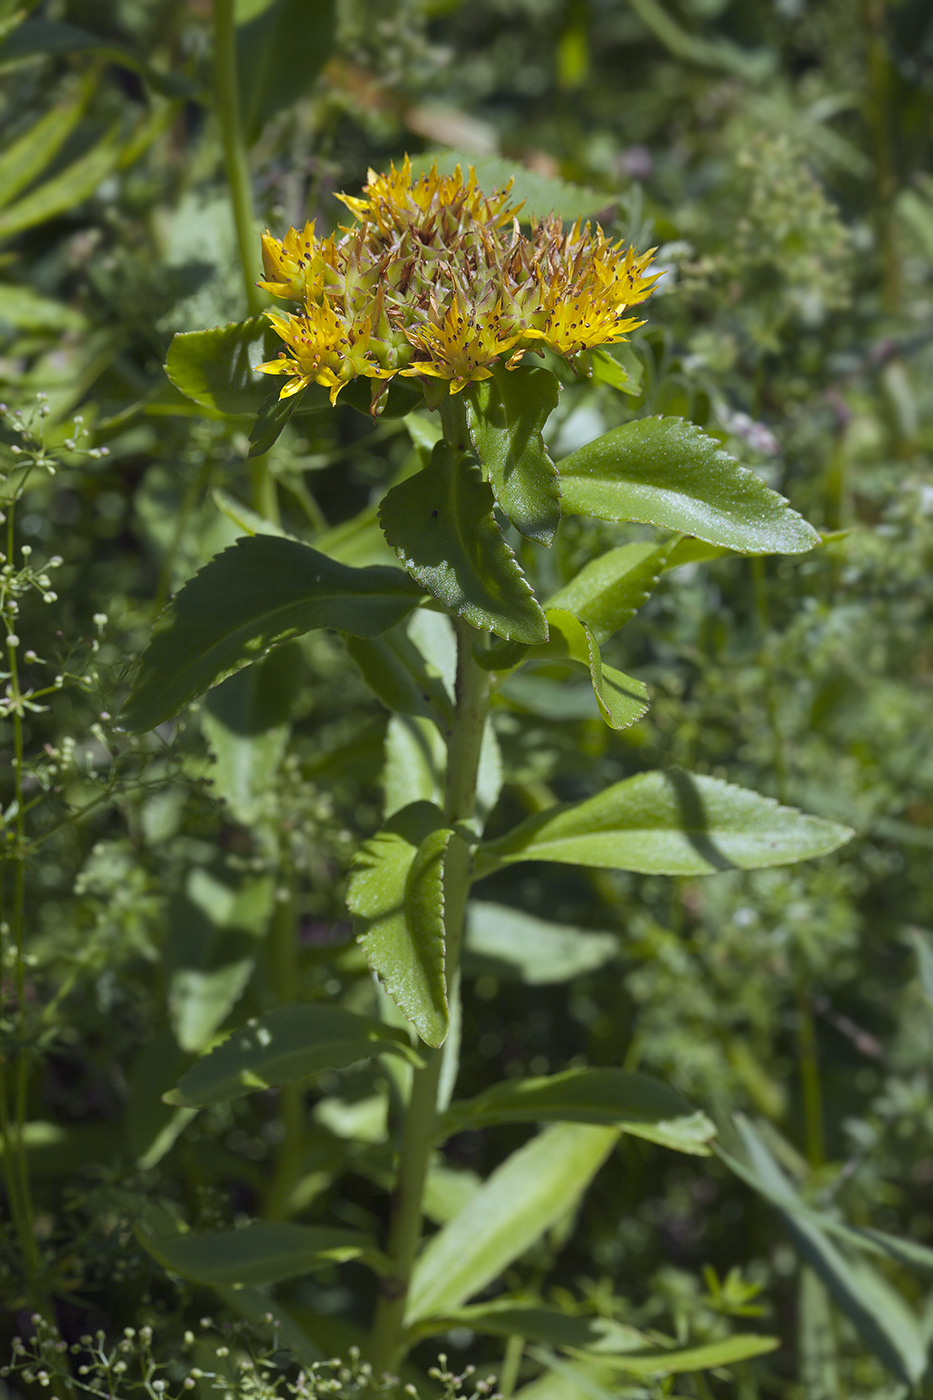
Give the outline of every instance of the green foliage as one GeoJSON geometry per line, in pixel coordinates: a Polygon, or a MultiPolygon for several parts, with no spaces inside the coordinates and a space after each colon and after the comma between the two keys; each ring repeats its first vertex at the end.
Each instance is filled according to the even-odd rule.
{"type": "Polygon", "coordinates": [[[438,1342],[478,1366],[476,1390],[532,1399],[924,1395],[929,1388],[931,1084],[930,675],[931,218],[925,6],[638,4],[520,3],[237,5],[239,112],[216,102],[213,19],[204,6],[69,3],[0,20],[0,363],[2,507],[0,757],[3,1093],[0,1387],[140,1395],[455,1394],[462,1364],[430,1370],[438,1342]],[[658,248],[665,276],[629,341],[575,360],[526,361],[428,409],[419,380],[395,380],[373,414],[368,382],[279,401],[253,369],[278,348],[258,312],[258,230],[315,218],[320,236],[348,217],[330,198],[409,150],[419,167],[447,169],[474,151],[483,188],[514,180],[523,213],[598,218],[608,236],[658,248]],[[435,1082],[438,1122],[421,1126],[424,1224],[396,1385],[357,1360],[371,1317],[396,1295],[399,1251],[386,1225],[405,1198],[414,1085],[435,1082]],[[475,809],[458,800],[466,715],[490,689],[489,717],[467,746],[479,769],[475,809]],[[449,981],[445,928],[468,903],[459,978],[449,981]]]}

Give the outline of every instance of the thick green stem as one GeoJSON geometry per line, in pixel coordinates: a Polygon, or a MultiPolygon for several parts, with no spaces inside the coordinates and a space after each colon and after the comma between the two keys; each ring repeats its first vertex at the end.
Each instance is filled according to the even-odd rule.
{"type": "MultiPolygon", "coordinates": [[[[257,282],[263,273],[249,171],[247,149],[242,126],[238,85],[234,0],[214,0],[214,73],[215,107],[220,127],[225,169],[230,197],[249,316],[258,316],[262,311],[266,300],[257,282]]],[[[265,454],[250,461],[253,507],[262,515],[276,524],[280,519],[275,479],[269,469],[267,458],[265,454]]]]}
{"type": "MultiPolygon", "coordinates": [[[[411,1093],[406,1113],[394,1204],[387,1249],[392,1268],[383,1282],[371,1338],[370,1353],[376,1373],[393,1371],[404,1350],[403,1330],[408,1291],[421,1234],[423,1192],[434,1141],[437,1097],[442,1058],[440,1051],[427,1051],[425,1068],[413,1072],[411,1093]]],[[[471,625],[461,620],[457,623],[458,651],[455,717],[448,744],[445,814],[450,826],[469,821],[474,813],[477,773],[489,702],[489,675],[475,661],[472,648],[479,635],[471,625]]],[[[450,841],[444,876],[446,963],[447,988],[452,988],[458,966],[464,918],[472,874],[472,853],[467,841],[456,836],[450,841]]]]}

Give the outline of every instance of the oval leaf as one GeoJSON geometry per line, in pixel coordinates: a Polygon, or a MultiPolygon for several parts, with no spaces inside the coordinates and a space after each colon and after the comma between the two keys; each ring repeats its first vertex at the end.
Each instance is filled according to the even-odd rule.
{"type": "Polygon", "coordinates": [[[509,1122],[534,1122],[557,1121],[599,1124],[618,1127],[624,1132],[693,1155],[709,1155],[708,1144],[715,1134],[714,1124],[701,1112],[696,1111],[669,1086],[646,1075],[612,1068],[577,1068],[552,1076],[503,1081],[472,1099],[453,1104],[443,1118],[440,1129],[445,1139],[460,1131],[509,1122]]]}
{"type": "Polygon", "coordinates": [[[138,1230],[137,1235],[148,1251],[165,1267],[195,1282],[220,1286],[256,1286],[298,1277],[338,1263],[359,1260],[383,1272],[383,1258],[373,1242],[362,1232],[344,1229],[306,1226],[282,1222],[254,1222],[242,1229],[207,1232],[197,1231],[161,1239],[138,1230]]]}
{"type": "Polygon", "coordinates": [[[575,1204],[618,1140],[618,1132],[611,1128],[561,1123],[550,1126],[507,1159],[447,1226],[431,1239],[415,1267],[406,1317],[407,1324],[455,1307],[494,1280],[575,1204]]]}
{"type": "Polygon", "coordinates": [[[380,505],[379,518],[388,541],[413,577],[447,608],[480,628],[508,639],[533,643],[547,640],[546,619],[493,516],[494,496],[474,459],[459,453],[442,440],[435,448],[427,468],[390,489],[380,505]]]}
{"type": "Polygon", "coordinates": [[[564,511],[615,521],[637,521],[669,528],[748,554],[804,552],[819,544],[819,534],[753,472],[743,467],[712,438],[684,419],[659,417],[638,420],[614,429],[558,462],[564,511]]]}
{"type": "Polygon", "coordinates": [[[354,860],[347,896],[348,907],[363,923],[360,938],[373,971],[427,1044],[436,1048],[444,1042],[450,1024],[445,968],[444,903],[443,879],[444,857],[453,832],[444,826],[443,814],[430,802],[417,801],[395,813],[383,829],[361,847],[354,860]]]}
{"type": "Polygon", "coordinates": [[[529,818],[505,836],[480,848],[476,877],[521,860],[541,860],[646,873],[702,875],[725,869],[754,869],[813,858],[836,849],[855,834],[849,828],[782,806],[773,800],[718,780],[675,770],[640,774],[614,785],[594,797],[575,804],[563,804],[529,818]]]}
{"type": "Polygon", "coordinates": [[[476,383],[465,397],[470,437],[480,461],[486,466],[497,503],[513,525],[525,536],[548,546],[552,543],[560,518],[560,494],[557,471],[545,446],[541,430],[559,400],[559,383],[555,375],[543,368],[520,366],[510,372],[501,365],[493,367],[492,377],[476,383]]]}
{"type": "Polygon", "coordinates": [[[175,715],[187,702],[263,655],[274,645],[319,627],[329,627],[362,636],[374,636],[399,622],[417,603],[421,592],[399,569],[379,566],[357,569],[339,563],[297,541],[269,534],[243,538],[212,560],[190,580],[158,618],[120,721],[127,730],[140,733],[175,715]]]}
{"type": "Polygon", "coordinates": [[[304,1079],[325,1070],[338,1068],[385,1053],[397,1053],[415,1064],[419,1062],[404,1031],[325,1003],[296,1003],[274,1009],[240,1029],[196,1063],[182,1076],[175,1089],[165,1096],[165,1101],[177,1106],[199,1108],[238,1097],[258,1089],[265,1089],[304,1079]]]}

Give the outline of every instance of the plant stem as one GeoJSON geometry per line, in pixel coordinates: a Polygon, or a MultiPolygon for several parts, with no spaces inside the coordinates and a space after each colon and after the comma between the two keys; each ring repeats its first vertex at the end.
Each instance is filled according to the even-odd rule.
{"type": "MultiPolygon", "coordinates": [[[[225,170],[231,203],[249,316],[257,316],[263,311],[266,300],[256,282],[263,274],[249,171],[247,149],[242,126],[238,85],[234,0],[214,0],[214,73],[215,107],[220,127],[225,170]]],[[[267,455],[251,459],[250,468],[253,507],[265,518],[277,524],[280,518],[275,479],[269,469],[267,455]]]]}
{"type": "MultiPolygon", "coordinates": [[[[29,1282],[34,1284],[41,1266],[35,1235],[30,1176],[24,1139],[29,1073],[29,1062],[26,1052],[27,1026],[25,968],[25,854],[26,850],[25,801],[23,786],[24,748],[22,698],[18,668],[18,642],[7,640],[7,662],[9,669],[8,693],[12,702],[14,806],[13,887],[11,928],[15,967],[16,1024],[19,1044],[12,1087],[13,1104],[11,1119],[5,1061],[0,1057],[0,1136],[10,1212],[15,1224],[29,1282]]],[[[7,518],[6,561],[11,567],[15,561],[14,517],[17,495],[9,503],[7,518]]],[[[7,930],[0,918],[0,979],[5,963],[2,934],[7,930]]]]}
{"type": "MultiPolygon", "coordinates": [[[[279,1103],[284,1132],[278,1153],[274,1174],[265,1194],[264,1219],[275,1221],[286,1220],[294,1213],[293,1195],[302,1175],[307,1139],[304,1089],[299,1081],[281,1086],[279,1103]]],[[[279,871],[280,891],[272,917],[268,944],[270,971],[276,1005],[282,1006],[294,1003],[298,994],[298,916],[294,873],[283,840],[279,871]]]]}
{"type": "Polygon", "coordinates": [[[234,0],[214,0],[214,36],[215,50],[214,69],[216,110],[220,125],[225,169],[231,201],[249,315],[257,315],[262,311],[264,302],[256,281],[262,274],[258,245],[246,147],[241,124],[237,69],[234,0]]]}
{"type": "MultiPolygon", "coordinates": [[[[370,1353],[376,1374],[393,1371],[404,1349],[403,1330],[408,1291],[421,1234],[422,1199],[434,1141],[437,1096],[442,1060],[440,1050],[427,1051],[425,1067],[414,1071],[407,1110],[387,1250],[393,1268],[383,1283],[372,1331],[370,1353]]],[[[479,634],[468,622],[457,620],[458,655],[454,722],[448,743],[445,813],[448,824],[454,827],[473,818],[478,767],[489,702],[489,675],[475,661],[472,648],[479,634]]],[[[472,851],[466,840],[454,835],[449,845],[444,874],[446,970],[448,990],[453,986],[459,960],[463,923],[472,875],[472,851]]]]}

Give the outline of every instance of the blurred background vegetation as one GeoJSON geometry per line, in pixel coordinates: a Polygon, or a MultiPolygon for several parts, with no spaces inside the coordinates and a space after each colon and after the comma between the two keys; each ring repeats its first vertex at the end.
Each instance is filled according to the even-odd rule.
{"type": "MultiPolygon", "coordinates": [[[[933,747],[930,743],[933,473],[933,13],[923,0],[246,0],[239,5],[241,106],[256,217],[276,234],[309,216],[325,231],[342,217],[333,195],[404,155],[454,148],[492,177],[519,167],[600,191],[606,231],[658,252],[667,275],[623,358],[638,393],[568,376],[551,436],[560,455],[635,413],[682,413],[719,438],[829,536],[813,556],[772,561],[727,557],[674,569],[607,658],[650,683],[652,710],[632,731],[608,732],[583,694],[540,681],[498,706],[497,733],[513,776],[493,825],[648,767],[682,763],[858,827],[857,841],[806,867],[691,881],[527,867],[490,878],[479,897],[593,935],[544,952],[530,924],[503,950],[474,937],[465,1007],[461,1092],[476,1093],[492,1079],[586,1064],[638,1067],[667,1079],[729,1131],[740,1111],[815,1209],[933,1246],[933,747]]],[[[293,420],[269,455],[267,481],[245,460],[250,418],[203,412],[169,385],[162,368],[172,334],[242,318],[249,310],[211,74],[213,23],[209,0],[50,0],[0,20],[0,446],[7,494],[18,492],[19,634],[25,684],[54,689],[25,720],[28,810],[11,810],[12,718],[0,718],[5,854],[27,857],[26,976],[7,966],[8,1042],[26,1062],[37,1237],[65,1336],[155,1322],[168,1348],[215,1299],[172,1280],[135,1244],[131,1228],[145,1205],[163,1200],[201,1226],[262,1214],[282,1168],[279,1102],[269,1093],[189,1116],[159,1098],[218,1030],[293,992],[268,947],[298,928],[293,987],[367,1011],[376,996],[344,914],[346,861],[379,821],[381,742],[387,718],[338,640],[316,633],[216,691],[180,723],[135,741],[111,723],[158,604],[242,529],[230,515],[252,506],[308,539],[353,518],[419,450],[400,421],[322,407],[293,420]]],[[[746,1314],[783,1339],[779,1352],[676,1393],[807,1398],[907,1396],[896,1362],[827,1293],[772,1206],[718,1160],[684,1159],[630,1138],[602,1172],[581,1213],[524,1262],[541,1295],[599,1311],[612,1293],[628,1299],[623,1319],[703,1341],[746,1314]]],[[[383,1214],[388,1149],[378,1068],[321,1081],[307,1100],[318,1128],[314,1160],[302,1162],[298,1213],[369,1225],[383,1214]]],[[[291,1297],[329,1354],[354,1342],[346,1271],[296,1284],[291,1297]]],[[[651,532],[569,519],[540,570],[557,585],[593,553],[651,532]]],[[[461,1186],[520,1142],[526,1130],[500,1128],[456,1138],[448,1163],[461,1186]]],[[[23,1261],[7,1234],[0,1245],[1,1351],[24,1322],[23,1261]]],[[[876,1265],[926,1339],[933,1335],[929,1276],[885,1259],[876,1265]]],[[[460,1329],[446,1348],[455,1362],[497,1358],[460,1329]]],[[[367,535],[352,562],[376,558],[367,535]]]]}

